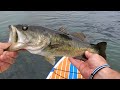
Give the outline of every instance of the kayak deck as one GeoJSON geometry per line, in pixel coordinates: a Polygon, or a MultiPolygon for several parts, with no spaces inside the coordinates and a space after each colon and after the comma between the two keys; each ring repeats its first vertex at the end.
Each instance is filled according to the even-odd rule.
{"type": "Polygon", "coordinates": [[[84,78],[81,74],[79,70],[72,64],[71,63],[69,60],[69,58],[64,56],[65,57],[63,57],[57,62],[48,75],[46,79],[84,79],[84,78]]]}

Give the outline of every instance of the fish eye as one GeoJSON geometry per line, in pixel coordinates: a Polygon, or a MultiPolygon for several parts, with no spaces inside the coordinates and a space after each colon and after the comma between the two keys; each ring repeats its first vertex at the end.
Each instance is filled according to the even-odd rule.
{"type": "Polygon", "coordinates": [[[26,31],[28,28],[27,26],[24,26],[23,25],[22,30],[26,31]]]}

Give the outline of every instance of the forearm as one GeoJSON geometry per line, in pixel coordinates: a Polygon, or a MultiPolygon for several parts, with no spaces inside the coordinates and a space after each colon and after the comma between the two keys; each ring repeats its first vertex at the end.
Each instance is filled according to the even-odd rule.
{"type": "Polygon", "coordinates": [[[94,79],[120,79],[120,73],[118,73],[118,72],[111,69],[112,68],[105,67],[107,68],[104,68],[99,71],[95,74],[94,79]]]}

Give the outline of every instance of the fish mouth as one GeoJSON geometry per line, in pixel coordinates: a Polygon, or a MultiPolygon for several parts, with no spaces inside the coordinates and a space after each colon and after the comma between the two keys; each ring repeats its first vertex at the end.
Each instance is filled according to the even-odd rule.
{"type": "Polygon", "coordinates": [[[16,51],[22,49],[24,49],[25,45],[26,44],[22,42],[24,41],[20,38],[22,38],[21,34],[22,35],[17,29],[15,26],[11,25],[9,25],[10,33],[9,37],[9,41],[8,42],[12,43],[11,46],[6,49],[6,50],[11,51],[16,51]]]}
{"type": "Polygon", "coordinates": [[[9,25],[10,32],[9,41],[9,42],[13,43],[17,43],[18,41],[18,36],[19,36],[17,32],[17,30],[13,25],[9,25]]]}

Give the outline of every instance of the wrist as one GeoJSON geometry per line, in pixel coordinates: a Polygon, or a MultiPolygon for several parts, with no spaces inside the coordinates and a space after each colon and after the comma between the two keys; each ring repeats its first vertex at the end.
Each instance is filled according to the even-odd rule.
{"type": "Polygon", "coordinates": [[[103,69],[111,66],[107,65],[109,64],[103,64],[105,65],[98,66],[98,67],[94,69],[89,78],[89,79],[93,79],[95,75],[103,69]]]}
{"type": "Polygon", "coordinates": [[[94,79],[120,79],[120,73],[119,73],[115,71],[110,68],[107,67],[102,69],[97,73],[96,74],[94,77],[94,79]]]}
{"type": "Polygon", "coordinates": [[[93,79],[102,79],[106,78],[106,73],[107,75],[109,70],[110,72],[110,68],[107,67],[102,69],[97,73],[96,74],[93,79]]]}

